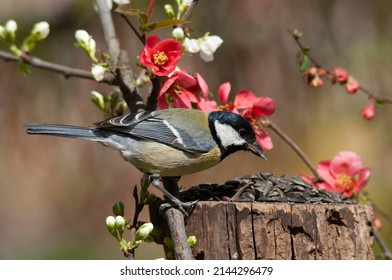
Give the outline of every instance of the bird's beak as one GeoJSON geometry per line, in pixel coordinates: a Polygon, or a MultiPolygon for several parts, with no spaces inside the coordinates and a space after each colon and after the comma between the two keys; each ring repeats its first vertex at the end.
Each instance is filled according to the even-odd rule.
{"type": "Polygon", "coordinates": [[[248,143],[246,144],[247,150],[251,151],[251,152],[257,156],[261,157],[266,160],[268,160],[267,159],[262,148],[261,147],[257,142],[257,141],[252,142],[254,143],[248,143]]]}

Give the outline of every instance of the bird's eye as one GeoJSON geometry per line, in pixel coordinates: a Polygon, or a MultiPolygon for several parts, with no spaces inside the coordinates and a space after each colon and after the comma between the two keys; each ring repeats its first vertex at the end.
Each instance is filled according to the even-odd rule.
{"type": "Polygon", "coordinates": [[[246,135],[246,130],[244,128],[240,128],[239,131],[240,136],[242,137],[246,135]]]}

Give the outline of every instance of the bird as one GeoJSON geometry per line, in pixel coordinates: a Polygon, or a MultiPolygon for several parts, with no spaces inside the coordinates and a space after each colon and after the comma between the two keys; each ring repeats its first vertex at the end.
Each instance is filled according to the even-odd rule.
{"type": "MultiPolygon", "coordinates": [[[[94,141],[119,151],[124,159],[129,162],[142,172],[157,178],[177,178],[211,168],[219,163],[232,153],[243,150],[251,152],[257,156],[266,159],[263,149],[257,142],[255,133],[250,123],[240,115],[232,112],[222,111],[207,112],[193,109],[175,108],[153,111],[144,111],[116,117],[96,123],[91,127],[86,127],[58,124],[24,124],[27,134],[49,135],[94,141]]],[[[165,189],[152,184],[162,190],[166,196],[171,196],[165,189]]]]}

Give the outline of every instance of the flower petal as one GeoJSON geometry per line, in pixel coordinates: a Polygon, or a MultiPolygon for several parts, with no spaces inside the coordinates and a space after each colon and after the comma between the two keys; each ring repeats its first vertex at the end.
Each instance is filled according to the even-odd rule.
{"type": "Polygon", "coordinates": [[[330,169],[330,167],[331,161],[322,161],[318,163],[317,167],[317,171],[320,177],[327,183],[332,186],[335,186],[335,177],[331,174],[330,169]]]}
{"type": "Polygon", "coordinates": [[[348,151],[342,151],[337,154],[331,161],[330,172],[336,177],[340,174],[346,174],[350,176],[352,176],[359,171],[362,167],[362,161],[360,157],[356,154],[354,152],[348,151]]]}
{"type": "Polygon", "coordinates": [[[252,111],[252,115],[255,117],[263,116],[265,117],[270,115],[274,113],[275,111],[276,106],[274,101],[272,98],[266,97],[258,97],[260,98],[256,98],[253,104],[252,111]]]}
{"type": "Polygon", "coordinates": [[[237,94],[235,98],[234,103],[235,107],[236,107],[240,109],[244,109],[251,108],[256,98],[256,94],[254,92],[247,90],[240,90],[237,94]]]}
{"type": "Polygon", "coordinates": [[[218,91],[219,96],[222,103],[226,103],[228,102],[228,98],[231,90],[231,86],[230,82],[226,82],[219,86],[218,91]]]}
{"type": "Polygon", "coordinates": [[[215,101],[202,98],[201,98],[197,104],[197,107],[201,110],[207,112],[216,111],[217,109],[217,103],[215,101]]]}
{"type": "Polygon", "coordinates": [[[198,73],[196,73],[195,76],[196,79],[200,88],[204,98],[207,99],[208,97],[209,89],[207,84],[202,76],[198,73]]]}
{"type": "Polygon", "coordinates": [[[370,178],[371,172],[371,168],[362,168],[358,173],[359,177],[358,178],[356,192],[361,190],[365,187],[368,182],[370,178]]]}
{"type": "Polygon", "coordinates": [[[273,147],[272,139],[267,131],[262,129],[257,129],[259,130],[255,131],[256,135],[256,138],[257,142],[261,145],[264,150],[271,150],[273,147]]]}

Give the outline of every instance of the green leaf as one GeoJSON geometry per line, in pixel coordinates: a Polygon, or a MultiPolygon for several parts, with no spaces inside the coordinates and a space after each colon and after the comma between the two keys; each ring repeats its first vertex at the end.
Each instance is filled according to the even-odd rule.
{"type": "Polygon", "coordinates": [[[137,16],[139,17],[142,24],[143,24],[147,23],[148,17],[148,16],[144,11],[137,9],[133,8],[131,4],[129,2],[128,4],[124,4],[117,7],[115,11],[125,16],[137,16]]]}
{"type": "Polygon", "coordinates": [[[385,107],[385,102],[381,100],[377,99],[376,102],[376,107],[381,109],[385,107]]]}
{"type": "Polygon", "coordinates": [[[114,92],[111,96],[110,101],[110,106],[111,112],[114,112],[119,102],[119,94],[118,92],[114,92]]]}
{"type": "Polygon", "coordinates": [[[119,201],[113,205],[112,209],[115,216],[122,216],[123,218],[124,214],[124,203],[121,201],[119,201]]]}
{"type": "Polygon", "coordinates": [[[146,23],[141,25],[140,28],[143,32],[147,33],[160,28],[170,27],[172,26],[185,24],[190,22],[189,21],[173,19],[167,19],[165,20],[158,21],[156,22],[146,23]]]}
{"type": "Polygon", "coordinates": [[[309,57],[305,54],[303,54],[301,58],[299,63],[300,67],[300,72],[302,73],[306,71],[309,67],[310,63],[310,61],[309,57]]]}
{"type": "Polygon", "coordinates": [[[18,67],[19,67],[19,71],[23,74],[26,75],[30,75],[32,71],[30,66],[23,62],[19,62],[18,67]]]}

